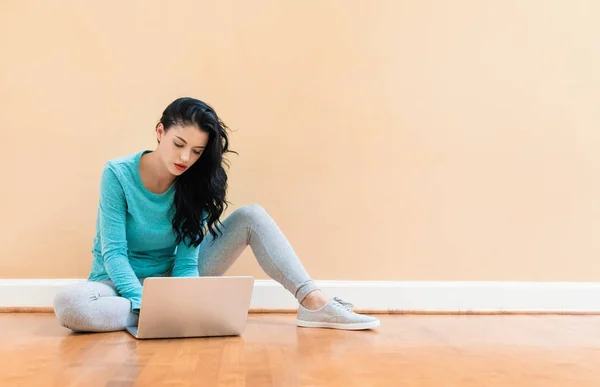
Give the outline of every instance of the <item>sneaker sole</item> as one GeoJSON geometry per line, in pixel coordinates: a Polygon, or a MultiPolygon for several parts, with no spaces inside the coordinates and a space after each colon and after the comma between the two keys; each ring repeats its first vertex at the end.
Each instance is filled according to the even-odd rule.
{"type": "Polygon", "coordinates": [[[338,323],[318,322],[314,322],[301,320],[297,320],[297,326],[301,327],[314,328],[324,328],[346,330],[360,330],[371,329],[380,326],[380,321],[378,320],[370,322],[360,323],[338,323]]]}

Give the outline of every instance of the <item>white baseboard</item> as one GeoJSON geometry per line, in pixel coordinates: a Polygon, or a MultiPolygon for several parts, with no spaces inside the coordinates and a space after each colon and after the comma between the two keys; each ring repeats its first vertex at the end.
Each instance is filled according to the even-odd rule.
{"type": "MultiPolygon", "coordinates": [[[[600,283],[558,282],[472,282],[352,281],[316,281],[327,294],[339,297],[354,304],[357,310],[389,312],[484,312],[594,313],[600,312],[600,283]]],[[[0,307],[11,308],[52,307],[53,296],[64,286],[83,281],[79,279],[0,279],[0,307]]],[[[256,310],[293,310],[297,308],[297,303],[294,297],[279,284],[271,280],[256,280],[250,308],[256,310]]]]}

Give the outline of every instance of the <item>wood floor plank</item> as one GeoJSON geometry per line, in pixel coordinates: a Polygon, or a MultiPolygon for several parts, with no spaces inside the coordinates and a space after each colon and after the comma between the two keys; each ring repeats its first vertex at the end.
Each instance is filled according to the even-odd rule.
{"type": "Polygon", "coordinates": [[[293,314],[250,314],[246,332],[240,337],[151,340],[136,340],[124,332],[96,334],[74,334],[58,324],[53,314],[47,313],[0,314],[0,386],[7,386],[261,386],[463,386],[592,387],[600,386],[600,316],[426,316],[381,315],[382,325],[377,331],[357,332],[296,328],[293,314]]]}

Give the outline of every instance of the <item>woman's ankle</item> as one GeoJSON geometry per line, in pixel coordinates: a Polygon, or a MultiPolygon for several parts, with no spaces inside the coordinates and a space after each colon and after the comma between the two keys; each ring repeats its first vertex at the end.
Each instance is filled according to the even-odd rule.
{"type": "Polygon", "coordinates": [[[331,300],[320,290],[315,290],[310,293],[302,300],[301,305],[305,308],[309,310],[316,310],[321,308],[331,300]]]}

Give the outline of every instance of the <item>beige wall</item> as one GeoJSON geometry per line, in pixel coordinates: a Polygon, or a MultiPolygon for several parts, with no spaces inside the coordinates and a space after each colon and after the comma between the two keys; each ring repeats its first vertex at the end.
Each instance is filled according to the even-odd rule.
{"type": "MultiPolygon", "coordinates": [[[[0,71],[1,163],[0,278],[85,278],[90,266],[100,171],[105,160],[154,146],[153,127],[167,103],[184,94],[209,101],[233,129],[232,145],[241,155],[232,157],[230,196],[234,209],[248,203],[260,203],[273,215],[315,279],[363,280],[598,280],[600,269],[600,152],[600,24],[600,1],[466,1],[284,2],[274,1],[243,1],[127,2],[5,1],[0,4],[0,71]]],[[[229,273],[265,278],[248,249],[229,273]]]]}

